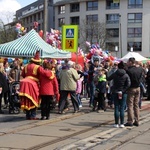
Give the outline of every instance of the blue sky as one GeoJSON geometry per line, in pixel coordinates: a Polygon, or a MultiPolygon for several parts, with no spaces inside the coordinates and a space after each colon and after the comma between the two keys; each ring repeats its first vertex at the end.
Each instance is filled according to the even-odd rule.
{"type": "Polygon", "coordinates": [[[24,7],[38,0],[17,0],[17,2],[22,6],[20,7],[24,7]]]}

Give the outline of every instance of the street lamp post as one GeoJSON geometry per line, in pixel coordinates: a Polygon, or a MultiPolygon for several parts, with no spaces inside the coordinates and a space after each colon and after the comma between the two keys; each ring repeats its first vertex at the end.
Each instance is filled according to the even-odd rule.
{"type": "Polygon", "coordinates": [[[123,55],[122,54],[122,38],[121,25],[121,15],[119,15],[119,47],[121,55],[121,59],[123,55]]]}
{"type": "Polygon", "coordinates": [[[130,51],[133,52],[133,47],[132,48],[131,46],[130,51]]]}
{"type": "Polygon", "coordinates": [[[48,1],[46,0],[44,0],[44,39],[46,42],[46,37],[47,27],[48,21],[47,23],[48,17],[48,12],[47,14],[48,10],[48,1]]]}

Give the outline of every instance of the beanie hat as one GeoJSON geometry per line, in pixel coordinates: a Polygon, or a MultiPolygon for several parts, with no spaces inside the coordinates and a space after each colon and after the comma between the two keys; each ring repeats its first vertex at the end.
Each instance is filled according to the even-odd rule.
{"type": "Polygon", "coordinates": [[[41,62],[40,55],[40,51],[36,51],[36,53],[34,57],[35,58],[31,58],[31,61],[36,63],[40,63],[41,62]]]}
{"type": "Polygon", "coordinates": [[[121,61],[118,65],[119,70],[120,69],[124,69],[125,65],[123,61],[121,61]]]}

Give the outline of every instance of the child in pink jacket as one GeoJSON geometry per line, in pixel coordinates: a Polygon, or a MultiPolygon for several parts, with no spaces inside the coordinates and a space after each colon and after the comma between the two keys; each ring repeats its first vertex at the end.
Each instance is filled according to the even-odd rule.
{"type": "Polygon", "coordinates": [[[82,86],[83,78],[79,78],[81,79],[77,80],[77,86],[76,91],[76,95],[79,106],[80,107],[82,107],[82,104],[80,95],[82,90],[82,86]]]}

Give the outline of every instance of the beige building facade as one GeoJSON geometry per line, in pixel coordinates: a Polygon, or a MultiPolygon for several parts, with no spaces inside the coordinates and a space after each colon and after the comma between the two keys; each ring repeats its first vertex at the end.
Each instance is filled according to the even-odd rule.
{"type": "Polygon", "coordinates": [[[54,0],[55,12],[55,28],[58,29],[64,24],[76,24],[81,25],[82,21],[90,19],[94,22],[101,22],[105,23],[106,31],[111,35],[105,41],[105,50],[111,51],[118,57],[122,57],[130,51],[134,51],[139,53],[144,56],[150,57],[150,0],[54,0]]]}

